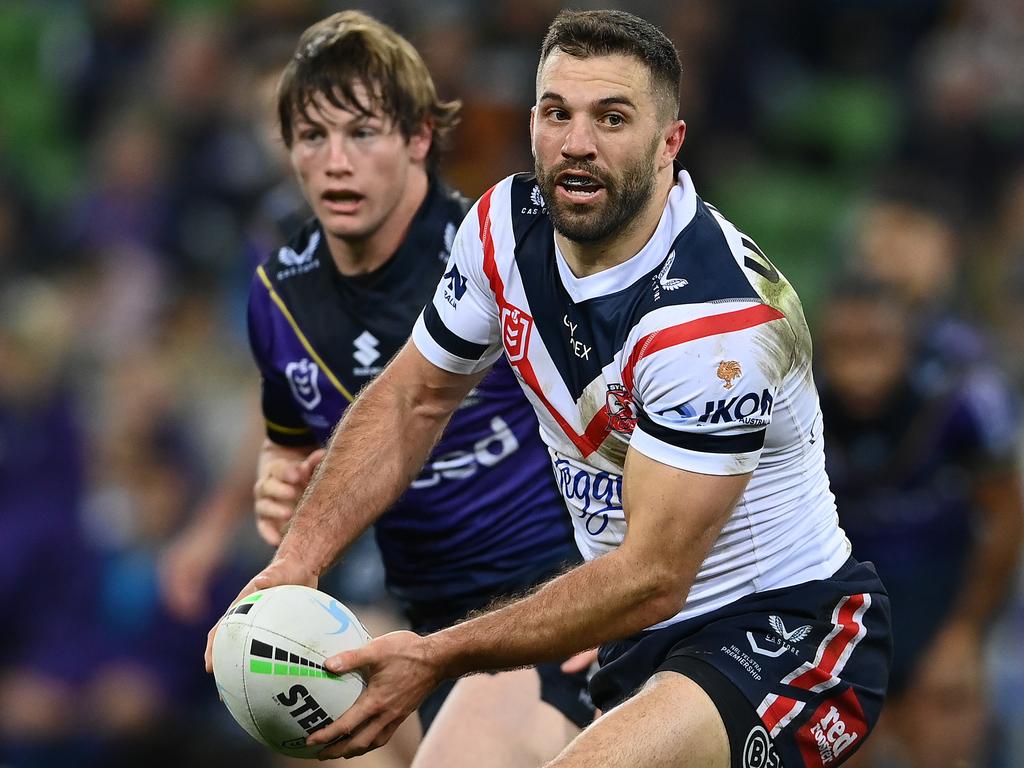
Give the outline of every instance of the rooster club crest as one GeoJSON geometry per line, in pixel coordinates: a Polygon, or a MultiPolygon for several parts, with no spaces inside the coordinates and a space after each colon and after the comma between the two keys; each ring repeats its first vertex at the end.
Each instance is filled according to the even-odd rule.
{"type": "Polygon", "coordinates": [[[717,377],[723,381],[725,390],[732,389],[735,379],[742,377],[742,369],[740,365],[737,361],[724,361],[718,364],[717,373],[717,377]]]}
{"type": "Polygon", "coordinates": [[[620,434],[631,435],[637,425],[637,415],[635,405],[627,390],[621,385],[609,385],[606,397],[606,411],[608,416],[610,429],[620,434]]]}
{"type": "Polygon", "coordinates": [[[503,307],[501,315],[502,333],[502,340],[509,362],[514,364],[525,358],[528,350],[530,334],[533,326],[533,318],[523,311],[510,305],[503,307]]]}

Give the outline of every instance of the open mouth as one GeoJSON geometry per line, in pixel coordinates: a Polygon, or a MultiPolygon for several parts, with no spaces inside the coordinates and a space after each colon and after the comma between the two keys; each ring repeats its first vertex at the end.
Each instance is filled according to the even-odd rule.
{"type": "Polygon", "coordinates": [[[345,212],[354,210],[363,199],[364,196],[356,192],[348,190],[328,190],[321,195],[321,199],[326,205],[328,209],[340,212],[345,212]]]}
{"type": "Polygon", "coordinates": [[[564,191],[565,195],[573,200],[584,201],[594,198],[604,189],[604,185],[592,175],[578,171],[572,170],[559,173],[556,178],[556,186],[564,191]]]}

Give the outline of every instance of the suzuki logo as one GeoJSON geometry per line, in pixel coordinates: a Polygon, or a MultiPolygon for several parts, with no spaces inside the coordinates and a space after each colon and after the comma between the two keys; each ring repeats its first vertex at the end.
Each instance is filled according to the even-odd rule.
{"type": "Polygon", "coordinates": [[[379,344],[379,340],[366,330],[355,339],[353,343],[356,349],[352,356],[364,367],[369,366],[380,357],[380,353],[376,349],[379,344]]]}

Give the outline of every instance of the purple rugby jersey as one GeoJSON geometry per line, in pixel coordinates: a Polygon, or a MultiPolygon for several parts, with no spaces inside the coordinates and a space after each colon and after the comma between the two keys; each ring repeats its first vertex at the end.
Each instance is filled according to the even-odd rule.
{"type": "MultiPolygon", "coordinates": [[[[544,566],[579,561],[568,515],[558,493],[533,410],[503,358],[459,407],[419,477],[375,526],[390,591],[404,602],[431,602],[477,596],[544,566]]],[[[262,402],[268,437],[279,445],[323,446],[355,394],[379,372],[407,340],[414,323],[441,278],[454,236],[467,207],[465,199],[434,182],[397,254],[370,275],[341,276],[330,257],[319,223],[313,220],[256,271],[249,302],[249,331],[251,346],[263,380],[262,402]]]]}

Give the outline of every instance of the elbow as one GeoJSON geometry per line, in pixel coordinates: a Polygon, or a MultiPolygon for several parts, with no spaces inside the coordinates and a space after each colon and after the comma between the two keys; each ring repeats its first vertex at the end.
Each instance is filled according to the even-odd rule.
{"type": "Polygon", "coordinates": [[[681,579],[678,573],[669,573],[652,569],[644,590],[645,594],[641,602],[643,607],[644,619],[649,622],[647,626],[659,623],[673,617],[683,608],[689,591],[690,581],[681,579]]]}

